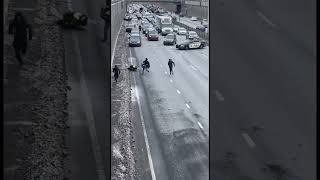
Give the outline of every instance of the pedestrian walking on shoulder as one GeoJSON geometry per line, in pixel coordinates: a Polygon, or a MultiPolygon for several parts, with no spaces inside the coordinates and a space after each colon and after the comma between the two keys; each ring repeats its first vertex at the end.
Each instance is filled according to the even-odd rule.
{"type": "Polygon", "coordinates": [[[114,77],[116,82],[117,82],[117,78],[118,79],[120,74],[120,70],[116,64],[113,69],[114,77]]]}
{"type": "Polygon", "coordinates": [[[170,72],[170,75],[173,74],[173,66],[175,66],[175,63],[171,60],[173,59],[169,59],[168,64],[170,72]]]}
{"type": "Polygon", "coordinates": [[[107,41],[110,27],[110,7],[108,2],[106,2],[106,6],[103,8],[101,8],[100,15],[101,18],[105,21],[104,28],[104,37],[102,41],[105,42],[107,41]]]}
{"type": "Polygon", "coordinates": [[[21,56],[21,53],[24,54],[26,53],[27,48],[28,34],[29,36],[29,40],[32,40],[32,32],[31,27],[26,21],[21,12],[16,12],[14,19],[9,25],[9,34],[13,34],[14,36],[13,46],[14,48],[16,57],[22,67],[23,63],[21,56]]]}

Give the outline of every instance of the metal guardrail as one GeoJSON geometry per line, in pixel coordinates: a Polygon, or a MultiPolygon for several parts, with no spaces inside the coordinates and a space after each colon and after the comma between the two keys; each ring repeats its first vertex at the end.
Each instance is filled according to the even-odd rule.
{"type": "Polygon", "coordinates": [[[195,31],[199,36],[200,37],[205,40],[208,41],[209,39],[209,33],[204,32],[200,30],[196,29],[186,25],[175,20],[173,20],[173,24],[176,25],[177,25],[184,28],[189,31],[195,31]]]}

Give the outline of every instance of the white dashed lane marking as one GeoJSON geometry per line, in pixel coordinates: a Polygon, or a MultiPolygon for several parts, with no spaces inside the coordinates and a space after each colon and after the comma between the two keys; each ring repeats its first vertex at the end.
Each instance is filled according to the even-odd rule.
{"type": "Polygon", "coordinates": [[[174,80],[170,79],[170,83],[173,83],[173,81],[174,80]]]}
{"type": "Polygon", "coordinates": [[[250,148],[254,148],[256,146],[254,142],[251,138],[247,133],[242,133],[242,135],[245,140],[250,148]]]}
{"type": "Polygon", "coordinates": [[[203,127],[201,123],[199,121],[198,124],[201,129],[203,129],[203,127]]]}
{"type": "Polygon", "coordinates": [[[194,70],[197,71],[197,68],[196,68],[192,65],[189,66],[194,70]]]}
{"type": "Polygon", "coordinates": [[[169,73],[165,71],[164,73],[167,74],[169,73]]]}
{"type": "Polygon", "coordinates": [[[186,106],[189,110],[190,108],[190,107],[187,103],[186,106]]]}
{"type": "Polygon", "coordinates": [[[178,89],[177,92],[178,94],[182,94],[181,93],[178,89]]]}

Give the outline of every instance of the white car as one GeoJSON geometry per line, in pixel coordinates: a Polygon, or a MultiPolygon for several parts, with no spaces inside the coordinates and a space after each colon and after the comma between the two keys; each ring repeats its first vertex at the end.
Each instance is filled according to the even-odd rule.
{"type": "Polygon", "coordinates": [[[194,31],[189,31],[186,36],[186,39],[192,39],[199,38],[198,34],[194,31]]]}
{"type": "Polygon", "coordinates": [[[196,17],[191,17],[190,20],[193,21],[197,21],[199,19],[196,17]]]}
{"type": "Polygon", "coordinates": [[[178,31],[178,35],[186,35],[187,34],[187,30],[184,28],[179,28],[178,31]]]}

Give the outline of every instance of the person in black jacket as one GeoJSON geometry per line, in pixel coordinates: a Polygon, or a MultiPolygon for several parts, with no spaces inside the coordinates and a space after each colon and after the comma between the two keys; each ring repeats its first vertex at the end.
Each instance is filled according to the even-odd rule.
{"type": "Polygon", "coordinates": [[[116,83],[117,81],[117,80],[120,74],[120,70],[116,64],[113,69],[114,76],[116,83]]]}
{"type": "Polygon", "coordinates": [[[21,57],[21,53],[24,54],[26,53],[27,48],[27,44],[28,36],[26,35],[29,35],[29,40],[33,39],[32,38],[32,31],[30,25],[28,24],[27,23],[21,12],[16,12],[14,20],[9,24],[9,34],[13,34],[14,36],[13,46],[14,48],[16,57],[20,64],[21,65],[23,65],[23,62],[21,57]]]}
{"type": "Polygon", "coordinates": [[[110,7],[108,2],[106,2],[106,6],[103,8],[101,8],[101,10],[100,14],[101,18],[105,21],[104,30],[104,37],[102,41],[105,42],[106,42],[108,38],[108,34],[110,27],[110,16],[111,12],[110,11],[110,7]]]}
{"type": "Polygon", "coordinates": [[[170,75],[173,74],[173,70],[172,69],[174,65],[175,67],[175,63],[171,60],[173,59],[169,59],[168,64],[170,72],[170,75]]]}

